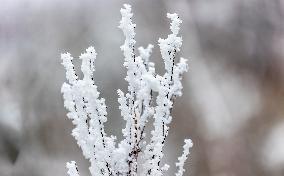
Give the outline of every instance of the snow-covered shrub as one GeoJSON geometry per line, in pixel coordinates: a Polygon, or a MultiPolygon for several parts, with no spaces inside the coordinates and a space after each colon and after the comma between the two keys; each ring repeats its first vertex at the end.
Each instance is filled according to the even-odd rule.
{"type": "MultiPolygon", "coordinates": [[[[135,176],[139,175],[160,176],[170,167],[167,164],[163,166],[159,165],[163,156],[163,148],[169,129],[169,125],[172,120],[171,111],[173,107],[173,100],[178,96],[182,96],[182,91],[181,76],[187,69],[186,59],[180,58],[179,63],[175,64],[176,54],[179,51],[182,44],[182,39],[178,35],[181,22],[177,14],[166,14],[171,21],[170,29],[172,33],[165,39],[159,39],[159,44],[161,53],[165,66],[165,74],[161,76],[156,74],[154,64],[148,60],[154,46],[150,44],[146,49],[142,47],[138,47],[139,55],[135,54],[135,25],[132,21],[131,5],[125,5],[121,12],[122,17],[119,27],[123,32],[126,38],[125,43],[121,46],[125,59],[124,65],[127,70],[126,80],[128,83],[128,92],[124,93],[120,90],[117,91],[119,96],[118,101],[120,105],[121,114],[126,122],[126,126],[122,131],[124,138],[121,142],[116,142],[116,137],[106,135],[104,128],[104,124],[107,120],[107,115],[105,99],[99,97],[99,93],[95,84],[93,72],[95,71],[94,65],[97,54],[94,47],[90,47],[79,57],[82,61],[81,69],[83,73],[83,79],[79,80],[75,72],[71,55],[67,53],[61,55],[62,63],[66,69],[66,77],[69,83],[64,83],[61,90],[63,94],[65,107],[69,110],[68,117],[72,121],[75,126],[72,133],[83,152],[84,157],[90,161],[90,171],[92,176],[135,176]],[[145,140],[145,128],[148,123],[148,118],[154,118],[154,128],[151,132],[151,138],[149,144],[145,140]],[[152,97],[153,92],[157,93],[156,100],[152,97]],[[138,167],[143,167],[140,169],[142,173],[138,173],[138,167]]],[[[182,156],[178,158],[176,176],[182,176],[184,169],[183,167],[189,153],[192,143],[190,139],[186,139],[182,156]]],[[[75,161],[67,162],[68,174],[71,176],[80,176],[75,161]]]]}

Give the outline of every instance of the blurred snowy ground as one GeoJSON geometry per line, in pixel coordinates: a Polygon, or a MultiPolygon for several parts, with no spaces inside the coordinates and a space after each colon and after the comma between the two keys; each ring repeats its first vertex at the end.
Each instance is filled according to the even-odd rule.
{"type": "MultiPolygon", "coordinates": [[[[165,150],[166,155],[165,159],[171,164],[171,172],[167,175],[173,175],[175,168],[173,164],[181,151],[184,137],[191,137],[194,143],[191,158],[186,165],[186,175],[209,176],[284,176],[284,29],[284,3],[280,0],[178,0],[135,1],[73,0],[50,1],[40,0],[0,0],[0,136],[0,176],[43,176],[47,175],[60,176],[65,175],[65,161],[77,160],[82,175],[87,175],[88,164],[83,158],[80,151],[71,135],[72,123],[67,119],[60,92],[61,84],[65,81],[63,68],[60,63],[60,53],[69,51],[76,58],[89,45],[94,45],[98,53],[95,76],[97,84],[107,103],[109,116],[106,131],[121,138],[121,129],[124,124],[118,109],[116,90],[120,88],[125,90],[127,86],[124,81],[125,71],[122,66],[123,57],[119,47],[125,38],[117,27],[120,19],[120,9],[123,3],[129,3],[133,6],[134,20],[137,25],[137,46],[145,46],[149,43],[156,45],[151,59],[155,61],[159,74],[164,72],[157,44],[158,37],[166,37],[169,31],[166,12],[177,12],[183,21],[181,32],[183,39],[182,56],[189,59],[190,69],[184,79],[184,95],[175,102],[174,118],[165,150]]],[[[79,61],[75,65],[79,67],[79,61]]]]}

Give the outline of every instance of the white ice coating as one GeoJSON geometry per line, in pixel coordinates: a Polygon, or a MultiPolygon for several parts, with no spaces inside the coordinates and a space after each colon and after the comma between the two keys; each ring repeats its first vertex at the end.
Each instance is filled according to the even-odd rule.
{"type": "Polygon", "coordinates": [[[187,159],[189,154],[190,154],[189,150],[190,150],[191,147],[192,149],[193,144],[191,140],[189,139],[185,139],[184,141],[185,143],[183,147],[183,153],[178,159],[178,163],[177,161],[176,165],[178,168],[178,172],[174,175],[178,176],[182,176],[185,170],[184,168],[184,164],[187,159]]]}
{"type": "MultiPolygon", "coordinates": [[[[182,84],[181,82],[182,74],[187,71],[187,66],[186,59],[181,58],[176,65],[176,54],[180,49],[183,40],[178,35],[181,22],[177,14],[166,14],[171,21],[170,29],[172,33],[165,39],[159,39],[159,44],[162,57],[165,64],[165,75],[157,75],[155,72],[155,65],[149,59],[154,45],[149,44],[146,48],[138,47],[139,55],[135,55],[135,24],[131,22],[133,16],[130,5],[125,4],[121,11],[122,18],[119,27],[123,32],[125,39],[124,43],[121,47],[124,57],[124,65],[128,71],[125,79],[128,83],[128,89],[127,94],[118,89],[118,101],[120,105],[121,115],[126,122],[126,126],[122,131],[124,138],[121,142],[116,142],[116,137],[106,135],[104,128],[104,124],[107,120],[107,116],[105,100],[101,98],[94,81],[95,62],[97,54],[94,47],[90,47],[79,57],[82,61],[81,70],[83,74],[83,79],[79,79],[76,73],[72,62],[73,58],[69,53],[61,55],[62,63],[66,70],[66,77],[68,82],[63,83],[61,90],[63,94],[64,101],[64,105],[68,111],[67,117],[73,121],[74,127],[72,134],[82,150],[84,157],[90,161],[90,171],[92,176],[138,176],[138,167],[142,166],[140,176],[160,176],[169,169],[169,165],[160,166],[160,162],[163,156],[163,149],[169,128],[168,126],[172,119],[171,110],[173,107],[173,101],[177,96],[181,96],[182,84]],[[154,128],[149,136],[151,139],[148,145],[145,140],[145,126],[148,125],[148,118],[154,118],[154,128]],[[158,94],[155,101],[152,95],[154,91],[158,94]]],[[[191,146],[191,140],[185,140],[184,152],[177,164],[178,169],[177,176],[181,176],[184,170],[183,167],[191,146]]],[[[66,164],[69,176],[80,176],[75,162],[72,161],[66,164]]]]}
{"type": "Polygon", "coordinates": [[[70,176],[79,176],[78,167],[77,169],[76,162],[74,161],[70,161],[72,162],[68,162],[67,161],[66,166],[68,170],[67,174],[70,176]]]}

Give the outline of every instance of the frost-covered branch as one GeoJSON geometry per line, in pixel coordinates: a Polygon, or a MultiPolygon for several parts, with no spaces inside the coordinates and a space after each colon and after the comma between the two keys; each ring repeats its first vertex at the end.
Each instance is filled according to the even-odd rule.
{"type": "Polygon", "coordinates": [[[182,157],[181,155],[178,159],[178,163],[177,161],[176,165],[178,168],[178,172],[174,175],[178,176],[182,176],[184,171],[185,171],[184,166],[184,164],[189,154],[189,151],[190,149],[193,145],[192,141],[190,139],[186,139],[185,141],[185,145],[183,147],[183,152],[182,157]]]}
{"type": "Polygon", "coordinates": [[[114,143],[112,142],[112,138],[107,137],[104,131],[104,124],[106,121],[106,114],[107,116],[105,101],[103,98],[99,98],[99,94],[93,80],[94,63],[97,55],[94,47],[90,47],[79,57],[82,61],[81,70],[84,76],[82,80],[78,80],[72,62],[72,58],[69,53],[60,55],[63,61],[62,63],[66,69],[66,76],[69,83],[64,83],[61,90],[63,94],[65,107],[69,110],[68,118],[71,119],[75,127],[72,132],[72,134],[81,148],[86,159],[89,159],[91,164],[90,170],[93,175],[110,175],[111,171],[109,166],[111,150],[108,150],[113,147],[114,143]]]}
{"type": "Polygon", "coordinates": [[[172,20],[170,28],[172,33],[165,39],[159,39],[159,43],[161,54],[165,64],[165,68],[166,72],[162,77],[159,77],[160,83],[157,99],[156,101],[157,105],[155,108],[154,121],[154,129],[151,133],[152,135],[151,142],[147,145],[145,153],[146,162],[144,165],[144,174],[151,175],[162,175],[162,170],[160,167],[160,162],[163,156],[163,147],[165,143],[165,140],[168,134],[169,127],[168,126],[172,119],[171,112],[173,105],[173,99],[177,96],[181,96],[181,91],[182,87],[181,80],[181,74],[187,70],[187,65],[185,59],[181,58],[179,64],[175,65],[175,58],[176,54],[180,49],[182,42],[182,38],[177,36],[180,28],[179,26],[182,22],[179,18],[177,14],[167,14],[167,17],[172,20]]]}
{"type": "MultiPolygon", "coordinates": [[[[135,55],[135,29],[136,25],[132,21],[133,16],[130,5],[125,5],[121,10],[122,17],[119,27],[122,30],[125,37],[125,42],[121,47],[124,57],[124,65],[128,71],[125,79],[128,83],[128,91],[125,93],[120,90],[117,91],[118,95],[119,108],[122,116],[126,122],[126,126],[122,131],[124,139],[116,144],[116,136],[109,136],[105,133],[104,124],[107,120],[107,116],[105,100],[99,97],[99,93],[95,84],[93,73],[95,70],[95,61],[97,53],[93,47],[90,47],[78,58],[82,60],[81,70],[83,74],[83,78],[79,79],[72,63],[73,57],[68,53],[61,55],[62,63],[66,70],[66,77],[68,82],[64,83],[61,90],[63,94],[64,104],[68,111],[67,117],[71,119],[75,127],[72,132],[86,159],[90,161],[90,171],[93,176],[108,176],[112,175],[123,176],[135,176],[140,175],[161,176],[169,167],[169,165],[159,166],[163,156],[163,149],[169,128],[168,126],[172,119],[171,112],[175,98],[182,95],[181,91],[182,89],[181,76],[187,69],[186,59],[181,58],[176,65],[176,54],[180,49],[183,40],[178,35],[181,22],[177,14],[166,14],[171,21],[170,29],[172,33],[165,39],[159,39],[159,44],[161,53],[165,66],[165,72],[162,76],[155,73],[155,64],[149,60],[154,45],[149,44],[147,48],[138,47],[139,55],[135,55]],[[154,128],[151,132],[151,141],[147,144],[145,140],[146,133],[145,129],[150,118],[154,118],[154,128]],[[138,167],[142,166],[142,171],[138,175],[138,167]],[[152,96],[154,92],[158,93],[156,99],[152,96]],[[138,160],[140,156],[142,160],[138,160]]],[[[191,140],[185,140],[186,144],[184,147],[184,153],[179,159],[177,176],[182,176],[184,162],[188,155],[191,144],[191,140]]],[[[68,172],[69,176],[80,176],[75,161],[67,163],[68,172]]]]}

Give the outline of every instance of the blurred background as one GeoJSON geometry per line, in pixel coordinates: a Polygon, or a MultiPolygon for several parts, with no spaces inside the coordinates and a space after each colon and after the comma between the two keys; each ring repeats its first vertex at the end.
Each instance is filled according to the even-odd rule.
{"type": "MultiPolygon", "coordinates": [[[[185,168],[185,176],[284,176],[284,0],[151,0],[147,1],[139,0],[132,1],[104,0],[0,0],[0,148],[0,176],[59,176],[66,175],[65,162],[76,159],[82,176],[88,175],[88,162],[83,158],[80,150],[70,133],[73,127],[71,121],[67,119],[60,88],[65,79],[65,70],[61,64],[60,53],[69,52],[76,58],[89,46],[93,45],[98,52],[95,77],[98,87],[108,106],[108,119],[106,132],[117,135],[121,140],[121,130],[124,126],[118,107],[116,89],[126,90],[125,71],[122,52],[119,47],[124,41],[123,33],[117,28],[121,16],[119,11],[123,3],[129,3],[133,6],[134,20],[137,25],[136,46],[147,46],[148,42],[154,44],[155,48],[151,59],[156,62],[157,69],[160,74],[164,73],[162,60],[157,45],[158,37],[166,38],[169,31],[169,22],[166,16],[167,12],[177,12],[183,21],[181,32],[183,43],[180,55],[189,59],[189,70],[184,77],[184,95],[176,100],[173,112],[174,117],[165,149],[165,159],[171,166],[168,176],[173,176],[176,169],[174,164],[182,151],[183,139],[189,136],[195,144],[185,168]]],[[[80,63],[76,61],[75,66],[79,69],[80,63]]]]}

